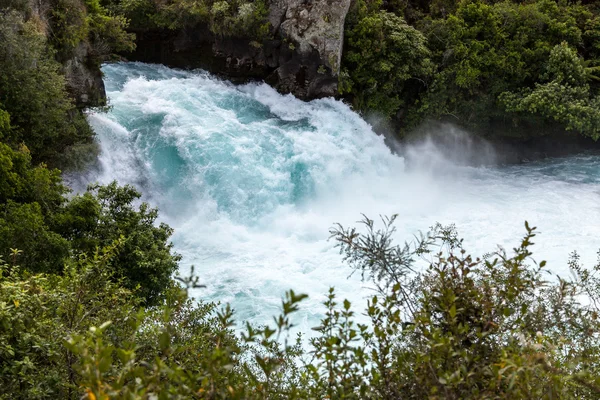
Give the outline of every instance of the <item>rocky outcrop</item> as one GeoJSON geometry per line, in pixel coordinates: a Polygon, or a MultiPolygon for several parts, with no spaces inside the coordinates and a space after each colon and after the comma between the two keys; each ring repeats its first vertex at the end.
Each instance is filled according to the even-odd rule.
{"type": "Polygon", "coordinates": [[[63,62],[65,77],[67,81],[67,87],[77,106],[81,108],[101,106],[106,104],[106,93],[101,71],[98,64],[90,60],[91,49],[89,43],[85,42],[81,42],[74,50],[72,56],[63,62]]]}
{"type": "Polygon", "coordinates": [[[349,9],[351,0],[272,0],[270,14],[270,21],[276,32],[295,49],[295,54],[288,60],[282,59],[276,71],[278,86],[285,91],[295,92],[299,90],[302,97],[330,96],[335,94],[337,90],[337,78],[340,68],[344,36],[344,26],[346,15],[349,9]]]}
{"type": "MultiPolygon", "coordinates": [[[[68,90],[76,106],[81,109],[91,107],[102,106],[106,104],[106,94],[99,63],[96,61],[92,60],[92,48],[88,41],[80,41],[70,54],[58,56],[58,61],[62,64],[68,90]]],[[[28,11],[36,20],[45,32],[47,37],[51,34],[50,23],[52,5],[49,0],[29,0],[26,7],[28,11]]],[[[85,7],[82,2],[81,7],[85,7]]]]}
{"type": "Polygon", "coordinates": [[[284,93],[292,93],[299,98],[308,99],[336,95],[342,53],[344,24],[352,0],[271,0],[269,18],[272,30],[272,36],[259,43],[249,38],[223,37],[214,34],[205,26],[190,27],[175,32],[166,30],[137,31],[137,50],[132,54],[125,55],[129,59],[139,61],[161,63],[169,66],[185,68],[202,68],[233,80],[262,79],[284,93]]]}

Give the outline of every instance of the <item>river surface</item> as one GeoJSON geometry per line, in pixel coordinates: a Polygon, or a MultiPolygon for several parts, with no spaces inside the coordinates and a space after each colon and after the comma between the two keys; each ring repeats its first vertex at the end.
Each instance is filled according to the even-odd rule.
{"type": "Polygon", "coordinates": [[[455,224],[470,251],[479,255],[494,250],[498,244],[510,249],[519,243],[525,219],[540,230],[534,251],[537,260],[545,259],[553,273],[568,274],[567,261],[570,252],[577,249],[586,265],[593,265],[600,245],[600,157],[588,154],[506,167],[468,167],[446,161],[431,144],[404,150],[404,158],[394,154],[364,120],[343,103],[329,98],[305,103],[290,95],[282,96],[263,83],[236,86],[203,72],[184,72],[153,65],[126,63],[105,65],[103,71],[111,112],[88,115],[102,149],[97,167],[74,180],[75,186],[94,181],[107,183],[113,180],[134,185],[144,193],[144,200],[161,209],[161,219],[176,229],[173,238],[176,250],[183,256],[181,268],[184,275],[192,263],[206,288],[194,292],[197,298],[232,303],[240,321],[268,322],[279,309],[282,294],[289,288],[311,295],[298,317],[302,331],[315,326],[323,310],[320,304],[330,286],[335,286],[339,295],[362,307],[370,289],[344,265],[332,241],[328,241],[329,229],[336,221],[350,227],[365,214],[371,217],[398,214],[398,241],[410,240],[418,231],[427,231],[434,223],[455,224]]]}

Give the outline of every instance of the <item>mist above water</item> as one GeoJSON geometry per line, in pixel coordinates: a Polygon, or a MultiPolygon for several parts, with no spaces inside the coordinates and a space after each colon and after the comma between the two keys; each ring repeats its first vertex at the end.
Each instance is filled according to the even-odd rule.
{"type": "Polygon", "coordinates": [[[103,69],[112,111],[106,114],[90,114],[89,119],[96,132],[102,151],[97,168],[75,179],[75,185],[93,181],[129,183],[138,187],[151,204],[160,208],[161,218],[175,228],[175,250],[183,255],[182,270],[194,264],[202,282],[209,286],[195,293],[200,298],[232,303],[240,319],[258,323],[267,322],[278,310],[282,294],[289,288],[311,295],[302,312],[303,330],[315,325],[323,309],[320,305],[330,285],[337,288],[339,295],[362,307],[367,290],[357,277],[347,278],[351,272],[328,237],[329,228],[336,222],[352,227],[363,213],[370,216],[398,214],[398,241],[410,240],[417,231],[425,231],[436,222],[455,224],[471,252],[481,254],[495,249],[497,243],[511,249],[524,233],[523,222],[527,220],[541,232],[534,250],[537,259],[547,259],[550,269],[564,274],[569,253],[576,248],[589,266],[600,246],[600,157],[586,155],[506,167],[495,167],[486,162],[495,157],[491,148],[472,145],[459,131],[449,128],[443,135],[454,135],[455,151],[440,151],[439,142],[428,140],[402,149],[403,156],[396,155],[359,115],[341,102],[329,98],[304,103],[289,95],[282,96],[263,83],[235,86],[201,72],[182,72],[159,66],[131,63],[106,65],[103,69]]]}

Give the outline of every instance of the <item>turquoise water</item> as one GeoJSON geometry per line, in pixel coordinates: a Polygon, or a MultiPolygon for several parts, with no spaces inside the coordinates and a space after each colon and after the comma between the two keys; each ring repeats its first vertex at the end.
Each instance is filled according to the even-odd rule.
{"type": "Polygon", "coordinates": [[[405,149],[405,158],[394,155],[372,128],[346,105],[330,98],[304,103],[291,96],[282,96],[263,83],[235,86],[202,72],[181,72],[159,66],[129,63],[105,65],[103,71],[112,110],[106,114],[89,114],[102,149],[98,167],[78,179],[88,181],[131,183],[144,192],[144,199],[161,209],[161,218],[176,229],[173,239],[177,251],[183,255],[183,273],[192,263],[206,288],[195,293],[199,298],[232,302],[240,319],[266,323],[278,309],[282,293],[289,287],[310,295],[299,321],[305,331],[315,324],[323,309],[319,306],[330,285],[336,287],[339,293],[361,307],[370,289],[351,274],[328,238],[328,229],[336,222],[352,226],[364,213],[371,216],[398,214],[398,240],[410,240],[412,235],[438,222],[455,223],[470,249],[480,254],[495,249],[496,243],[512,249],[524,232],[523,223],[526,219],[540,228],[536,257],[548,260],[551,271],[565,273],[569,251],[577,249],[586,263],[591,264],[600,245],[600,158],[591,154],[503,168],[476,168],[457,165],[445,159],[432,143],[405,149]]]}

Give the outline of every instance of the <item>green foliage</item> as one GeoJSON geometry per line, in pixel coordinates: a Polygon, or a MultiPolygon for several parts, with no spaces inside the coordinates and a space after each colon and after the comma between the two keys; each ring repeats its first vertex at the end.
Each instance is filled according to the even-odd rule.
{"type": "Polygon", "coordinates": [[[393,116],[404,104],[404,98],[412,87],[420,88],[422,80],[431,73],[433,66],[430,61],[425,37],[401,18],[389,12],[383,11],[369,12],[364,1],[358,1],[356,7],[360,8],[349,22],[349,27],[346,32],[346,49],[340,91],[352,94],[354,106],[359,109],[379,111],[386,117],[393,116]]]}
{"type": "Polygon", "coordinates": [[[155,16],[158,12],[158,4],[151,0],[110,0],[102,3],[114,14],[123,16],[130,21],[130,27],[137,30],[140,29],[150,29],[158,27],[154,20],[155,16]]]}
{"type": "Polygon", "coordinates": [[[170,283],[172,274],[176,271],[180,256],[171,253],[172,245],[169,240],[173,230],[163,223],[155,227],[158,210],[149,207],[148,203],[142,203],[136,208],[134,204],[142,195],[131,186],[120,187],[114,182],[106,186],[92,185],[85,194],[75,197],[65,205],[63,209],[53,217],[54,229],[69,241],[73,250],[78,252],[91,253],[97,248],[103,248],[119,238],[123,238],[117,254],[110,263],[110,268],[115,276],[122,279],[125,286],[132,290],[137,288],[136,292],[150,304],[155,302],[170,283]]]}
{"type": "Polygon", "coordinates": [[[39,203],[20,204],[10,201],[4,205],[0,214],[0,248],[3,254],[10,254],[14,248],[23,252],[19,257],[19,261],[32,270],[41,271],[55,271],[62,265],[64,258],[68,255],[69,245],[65,239],[56,233],[51,231],[47,225],[39,203]]]}
{"type": "Polygon", "coordinates": [[[288,292],[282,302],[282,311],[270,326],[254,327],[248,323],[239,336],[234,333],[233,313],[228,306],[218,311],[214,304],[195,303],[186,293],[198,280],[178,278],[186,287],[174,282],[155,306],[141,309],[138,298],[108,271],[124,238],[91,257],[81,256],[68,262],[64,276],[31,275],[14,265],[0,264],[0,380],[6,398],[44,398],[89,399],[162,398],[306,399],[310,398],[443,399],[529,398],[596,399],[600,393],[600,324],[599,315],[600,264],[589,270],[582,267],[575,252],[570,263],[573,279],[545,279],[545,262],[537,263],[530,257],[536,229],[526,224],[526,235],[510,254],[502,249],[478,259],[468,254],[453,227],[438,226],[412,244],[398,245],[393,243],[395,217],[391,217],[378,230],[372,220],[365,219],[363,232],[338,226],[331,231],[349,265],[375,286],[377,292],[368,299],[365,314],[369,323],[359,324],[349,300],[338,302],[332,287],[325,302],[325,313],[307,349],[299,339],[289,342],[293,317],[305,295],[288,292]],[[427,261],[417,268],[416,259],[427,261]]]}
{"type": "Polygon", "coordinates": [[[289,292],[282,304],[283,310],[274,328],[266,327],[259,329],[249,327],[242,339],[236,339],[232,331],[232,313],[229,307],[215,313],[212,305],[200,306],[200,312],[193,312],[185,290],[179,288],[171,294],[154,318],[140,320],[141,337],[136,335],[128,347],[119,347],[106,343],[107,337],[105,331],[111,324],[107,322],[98,328],[92,327],[86,335],[72,335],[65,346],[80,357],[79,369],[81,386],[85,388],[88,398],[212,398],[261,399],[272,396],[279,398],[301,398],[298,388],[281,379],[294,377],[298,370],[291,362],[300,352],[298,346],[279,345],[277,338],[291,329],[288,319],[304,296],[296,296],[293,292],[289,292]],[[144,363],[144,353],[150,349],[152,357],[144,363]],[[186,316],[183,323],[177,323],[177,316],[186,316]],[[152,320],[148,331],[143,327],[152,320]],[[198,326],[188,325],[187,321],[198,326]]]}
{"type": "Polygon", "coordinates": [[[600,97],[592,95],[588,82],[591,78],[589,71],[573,49],[564,42],[552,50],[547,66],[547,70],[543,77],[547,82],[543,83],[536,83],[534,89],[526,89],[515,93],[505,92],[498,97],[506,106],[507,111],[522,113],[538,114],[546,118],[550,118],[560,123],[568,130],[573,130],[596,139],[600,138],[600,97]]]}
{"type": "Polygon", "coordinates": [[[0,371],[0,385],[3,389],[0,398],[7,399],[74,399],[80,397],[76,367],[77,357],[63,345],[66,335],[73,335],[87,331],[90,324],[99,325],[108,318],[114,318],[115,322],[107,332],[119,342],[132,334],[129,322],[137,319],[137,298],[110,278],[106,265],[114,252],[114,248],[107,248],[105,252],[96,254],[92,257],[84,257],[70,262],[63,276],[49,275],[32,275],[16,266],[9,266],[3,262],[0,266],[0,371]]]}
{"type": "Polygon", "coordinates": [[[84,4],[78,0],[53,0],[51,3],[51,28],[52,32],[51,39],[53,47],[64,57],[67,58],[71,56],[76,47],[87,40],[89,28],[86,9],[84,4]]]}
{"type": "Polygon", "coordinates": [[[36,160],[51,160],[68,146],[76,142],[91,140],[92,133],[82,114],[76,110],[67,93],[64,78],[61,74],[61,66],[55,60],[46,43],[46,36],[41,32],[33,21],[24,22],[23,17],[15,12],[0,14],[0,93],[0,103],[10,116],[10,130],[3,135],[3,141],[15,144],[24,142],[36,160]]]}
{"type": "Polygon", "coordinates": [[[14,248],[25,252],[19,258],[20,264],[40,271],[56,270],[58,265],[62,266],[63,258],[68,254],[69,246],[65,239],[50,230],[47,223],[48,217],[62,206],[66,190],[60,181],[59,171],[48,169],[43,165],[33,168],[30,163],[31,158],[26,148],[22,148],[18,151],[13,150],[7,145],[0,143],[0,204],[2,205],[0,213],[0,256],[8,260],[14,248]]]}
{"type": "Polygon", "coordinates": [[[93,133],[81,111],[76,108],[67,89],[62,62],[96,64],[103,60],[113,51],[128,51],[134,48],[134,35],[124,32],[128,22],[121,16],[112,16],[95,0],[50,0],[39,7],[49,8],[41,14],[28,3],[8,2],[0,12],[0,106],[0,134],[3,141],[15,147],[23,143],[29,148],[36,163],[42,161],[55,165],[77,164],[67,162],[67,149],[93,150],[92,141],[93,133]]]}
{"type": "Polygon", "coordinates": [[[447,120],[486,135],[521,135],[528,138],[561,128],[597,138],[598,73],[600,62],[600,14],[597,6],[551,0],[512,1],[476,0],[395,1],[361,0],[356,2],[347,18],[345,47],[340,78],[340,92],[347,95],[358,110],[368,113],[374,111],[395,120],[403,131],[409,130],[426,119],[447,120]],[[559,60],[553,60],[556,46],[569,46],[577,60],[565,53],[564,67],[571,61],[580,68],[578,82],[547,78],[549,74],[558,74],[549,70],[549,64],[558,65],[559,60]]]}
{"type": "Polygon", "coordinates": [[[213,2],[210,8],[210,28],[212,32],[222,36],[250,36],[251,38],[260,39],[269,34],[269,25],[267,21],[268,13],[268,4],[265,0],[245,1],[239,0],[237,1],[221,1],[213,2]]]}
{"type": "Polygon", "coordinates": [[[119,252],[108,265],[113,276],[123,280],[123,284],[130,289],[140,288],[135,293],[150,303],[154,302],[170,284],[172,275],[176,270],[179,256],[171,254],[172,245],[168,241],[172,231],[166,224],[155,225],[158,210],[150,208],[145,202],[136,208],[134,204],[141,194],[131,187],[119,187],[114,183],[104,187],[95,185],[86,193],[67,200],[65,196],[67,190],[62,184],[59,171],[46,168],[43,164],[36,167],[31,167],[31,158],[26,148],[16,151],[0,142],[0,256],[10,260],[14,248],[20,250],[19,265],[31,271],[62,273],[70,251],[92,253],[98,248],[109,246],[121,237],[125,237],[118,247],[119,252]]]}
{"type": "Polygon", "coordinates": [[[0,138],[1,138],[10,133],[10,117],[9,113],[4,110],[0,108],[0,138]]]}
{"type": "Polygon", "coordinates": [[[72,57],[77,47],[90,42],[95,53],[91,55],[101,61],[112,52],[123,52],[132,51],[135,47],[135,34],[127,33],[128,21],[124,16],[114,16],[103,7],[98,0],[51,0],[51,27],[52,31],[51,42],[63,60],[72,57]]]}
{"type": "MultiPolygon", "coordinates": [[[[484,131],[495,125],[503,125],[503,121],[510,120],[513,126],[530,126],[541,121],[551,122],[556,121],[567,129],[580,129],[565,115],[555,119],[548,113],[531,113],[524,106],[515,114],[506,114],[520,108],[513,105],[507,109],[499,97],[506,92],[517,92],[524,88],[534,88],[537,84],[545,81],[546,68],[552,49],[564,42],[573,48],[590,46],[589,38],[596,36],[598,17],[583,6],[548,0],[539,0],[521,3],[505,1],[501,2],[460,1],[455,13],[440,19],[424,19],[419,25],[428,38],[438,70],[421,102],[419,112],[422,116],[439,118],[450,117],[455,122],[484,131]]],[[[554,92],[552,101],[586,95],[579,93],[573,93],[560,87],[554,87],[548,92],[554,92]]],[[[571,110],[572,115],[579,113],[578,118],[591,109],[571,110]]],[[[585,51],[592,56],[599,54],[592,48],[586,47],[585,51]]],[[[504,129],[510,129],[512,125],[504,125],[504,129]]]]}
{"type": "Polygon", "coordinates": [[[411,92],[413,88],[420,89],[416,84],[433,71],[429,58],[429,51],[426,46],[426,41],[422,34],[409,25],[401,18],[390,12],[380,10],[382,3],[377,1],[360,1],[355,3],[347,18],[347,26],[345,32],[345,48],[340,77],[339,92],[351,96],[354,105],[357,109],[375,111],[388,118],[394,116],[399,109],[405,105],[405,99],[416,94],[411,92]]]}
{"type": "Polygon", "coordinates": [[[85,0],[86,7],[88,14],[87,20],[89,25],[89,36],[95,50],[97,52],[96,57],[100,58],[105,57],[112,52],[129,52],[135,50],[135,34],[126,32],[129,22],[123,15],[114,15],[100,4],[100,0],[85,0]]]}
{"type": "MultiPolygon", "coordinates": [[[[457,399],[506,398],[596,398],[599,392],[598,357],[598,322],[594,300],[597,296],[596,278],[588,279],[600,270],[600,265],[591,271],[580,268],[575,257],[571,265],[575,278],[570,281],[549,282],[544,279],[545,262],[536,263],[530,258],[535,230],[526,224],[527,234],[510,255],[502,249],[483,258],[476,258],[468,254],[452,227],[437,227],[414,245],[396,246],[390,241],[395,231],[393,218],[384,221],[383,229],[375,230],[373,221],[365,219],[366,233],[361,235],[354,229],[346,230],[340,227],[332,232],[350,264],[372,280],[379,292],[368,301],[367,312],[372,324],[368,327],[357,326],[345,336],[360,335],[364,343],[345,347],[358,361],[347,364],[361,364],[366,357],[366,374],[356,366],[351,379],[368,383],[367,387],[360,387],[361,397],[388,398],[434,398],[457,399]],[[427,260],[428,267],[417,273],[413,262],[418,258],[427,260]],[[583,292],[590,296],[593,305],[580,303],[578,298],[583,292]]],[[[331,376],[340,376],[337,369],[331,376]]]]}
{"type": "Polygon", "coordinates": [[[197,1],[185,0],[169,0],[165,2],[153,0],[119,0],[109,2],[108,8],[131,20],[133,27],[140,29],[150,29],[158,27],[174,30],[194,27],[199,24],[207,24],[212,33],[220,36],[241,37],[255,39],[262,39],[269,34],[269,24],[267,20],[269,10],[267,0],[240,0],[226,1],[204,0],[197,1]]]}

